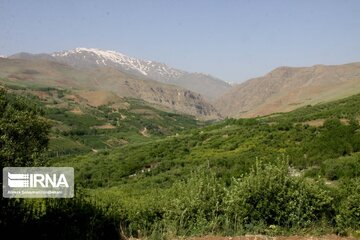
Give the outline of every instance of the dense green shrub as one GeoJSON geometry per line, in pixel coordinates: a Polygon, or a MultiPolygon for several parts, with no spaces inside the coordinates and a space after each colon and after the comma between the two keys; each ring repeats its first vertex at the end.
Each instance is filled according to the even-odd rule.
{"type": "Polygon", "coordinates": [[[322,165],[321,166],[321,172],[327,179],[332,180],[336,180],[346,178],[355,178],[360,176],[360,154],[353,154],[355,155],[343,157],[335,159],[331,159],[324,161],[322,165]]]}
{"type": "Polygon", "coordinates": [[[289,175],[289,164],[285,161],[280,160],[274,164],[263,164],[258,161],[250,173],[238,179],[234,179],[228,188],[217,178],[215,173],[207,168],[203,168],[191,174],[189,179],[175,183],[171,189],[164,194],[165,203],[162,223],[153,226],[170,235],[181,235],[228,234],[263,233],[276,232],[277,228],[286,229],[302,229],[325,225],[330,226],[335,212],[332,194],[322,183],[307,180],[302,177],[294,177],[289,175]]]}
{"type": "Polygon", "coordinates": [[[348,232],[352,230],[360,230],[360,178],[355,178],[355,179],[343,181],[340,187],[343,193],[342,200],[339,206],[338,211],[336,218],[337,227],[339,232],[343,234],[348,232]]]}
{"type": "Polygon", "coordinates": [[[50,128],[50,126],[47,120],[41,117],[43,113],[42,110],[27,100],[7,93],[2,89],[0,89],[0,166],[2,167],[13,166],[30,166],[38,163],[43,152],[47,148],[48,142],[48,135],[50,128]]]}
{"type": "Polygon", "coordinates": [[[191,175],[191,177],[186,181],[182,181],[175,183],[173,187],[167,192],[165,197],[168,199],[164,209],[164,224],[168,230],[176,235],[199,235],[219,232],[221,226],[222,208],[222,201],[224,194],[224,189],[217,179],[214,173],[204,166],[191,175]]]}
{"type": "Polygon", "coordinates": [[[293,177],[289,176],[288,163],[281,161],[277,164],[271,165],[257,163],[249,174],[238,180],[234,180],[232,186],[228,189],[225,200],[225,207],[226,217],[229,228],[234,227],[233,232],[251,231],[255,231],[257,226],[271,226],[271,225],[289,228],[295,228],[308,227],[317,221],[319,221],[332,211],[331,203],[332,199],[327,191],[314,182],[309,182],[300,177],[293,177]]]}

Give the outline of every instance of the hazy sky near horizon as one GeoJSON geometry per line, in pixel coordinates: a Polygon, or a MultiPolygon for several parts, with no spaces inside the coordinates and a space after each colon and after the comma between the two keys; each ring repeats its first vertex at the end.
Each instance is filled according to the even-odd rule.
{"type": "Polygon", "coordinates": [[[0,0],[0,55],[9,55],[19,52],[41,53],[58,51],[80,47],[98,48],[118,51],[133,57],[162,62],[174,67],[189,71],[208,73],[226,81],[239,82],[264,74],[279,66],[308,66],[316,64],[339,64],[360,61],[360,0],[233,0],[123,0],[103,1],[83,0],[72,1],[68,0],[0,0]]]}

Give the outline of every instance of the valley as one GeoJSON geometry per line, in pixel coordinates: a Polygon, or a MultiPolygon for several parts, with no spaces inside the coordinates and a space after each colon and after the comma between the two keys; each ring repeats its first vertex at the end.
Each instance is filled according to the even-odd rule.
{"type": "MultiPolygon", "coordinates": [[[[78,194],[73,201],[27,201],[19,205],[19,212],[31,212],[22,224],[36,227],[49,221],[51,211],[59,212],[61,221],[67,221],[68,216],[62,208],[80,212],[73,217],[83,216],[85,210],[98,222],[90,228],[110,228],[106,233],[124,239],[131,237],[143,239],[175,239],[181,236],[193,239],[197,236],[242,236],[250,234],[275,239],[297,239],[296,235],[322,235],[337,239],[333,234],[359,237],[358,213],[360,162],[360,105],[358,63],[336,66],[318,66],[300,69],[281,67],[262,77],[250,80],[242,84],[218,89],[218,93],[211,92],[203,97],[201,91],[184,89],[186,80],[180,84],[146,78],[153,73],[142,62],[113,52],[78,49],[69,52],[33,55],[24,53],[0,59],[1,106],[8,112],[18,109],[35,109],[49,127],[47,148],[40,157],[48,167],[74,167],[78,194]],[[84,54],[81,59],[90,59],[82,64],[78,54],[84,54]],[[115,58],[113,67],[109,59],[115,58]]],[[[206,88],[210,80],[200,76],[197,81],[206,88]]],[[[181,74],[166,67],[166,74],[181,74]]],[[[217,239],[222,237],[202,237],[198,239],[217,239]]]]}
{"type": "Polygon", "coordinates": [[[164,111],[160,110],[141,100],[132,98],[122,98],[110,92],[93,90],[71,90],[62,88],[29,86],[25,87],[21,85],[12,85],[7,87],[8,91],[15,95],[25,96],[33,101],[35,105],[44,109],[45,116],[52,125],[52,132],[50,136],[49,156],[57,156],[77,154],[115,148],[132,143],[137,143],[151,141],[158,138],[179,132],[189,128],[195,128],[204,125],[200,122],[197,122],[193,117],[164,111]],[[146,135],[141,132],[146,129],[146,135]]]}
{"type": "Polygon", "coordinates": [[[186,0],[156,1],[44,1],[28,0],[24,1],[0,1],[0,156],[2,197],[0,201],[0,239],[79,240],[360,240],[360,0],[283,1],[279,0],[197,1],[186,0]]]}

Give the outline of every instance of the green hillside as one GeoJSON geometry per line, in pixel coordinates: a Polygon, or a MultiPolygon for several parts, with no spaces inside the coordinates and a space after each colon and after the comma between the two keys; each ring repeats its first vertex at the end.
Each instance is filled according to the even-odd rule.
{"type": "MultiPolygon", "coordinates": [[[[121,225],[122,234],[153,239],[171,239],[177,236],[186,236],[216,234],[224,235],[265,234],[270,235],[307,234],[322,234],[331,233],[359,235],[360,217],[360,133],[359,118],[360,94],[339,101],[304,107],[291,112],[250,119],[227,119],[221,122],[205,123],[198,122],[190,117],[165,112],[136,99],[118,98],[102,93],[103,104],[91,102],[87,96],[100,93],[50,88],[24,88],[7,86],[9,93],[6,98],[16,103],[19,94],[31,104],[42,110],[43,116],[51,125],[49,150],[46,154],[47,166],[69,166],[75,168],[75,178],[78,195],[75,200],[80,202],[65,202],[61,200],[52,202],[26,202],[33,209],[43,208],[60,210],[67,204],[81,212],[86,210],[70,204],[79,204],[91,211],[98,211],[105,224],[112,221],[121,225]]],[[[33,219],[44,219],[35,214],[33,219]]]]}
{"type": "Polygon", "coordinates": [[[250,170],[257,158],[264,162],[273,162],[280,158],[286,157],[291,165],[299,171],[314,171],[313,168],[321,168],[328,160],[352,155],[360,150],[360,133],[358,121],[360,114],[360,94],[349,98],[335,102],[303,108],[289,113],[273,116],[254,119],[230,119],[199,129],[188,130],[179,134],[156,140],[123,146],[115,150],[108,152],[77,157],[76,160],[68,158],[57,164],[72,165],[78,170],[79,175],[88,175],[85,186],[94,188],[102,184],[104,180],[101,176],[108,176],[105,180],[107,186],[117,186],[124,183],[140,185],[145,184],[147,189],[150,183],[156,187],[169,186],[178,179],[183,179],[199,165],[208,164],[225,181],[229,181],[233,177],[239,177],[250,170]],[[323,125],[318,127],[308,125],[309,120],[324,119],[323,125]]]}
{"type": "Polygon", "coordinates": [[[50,120],[52,127],[49,149],[48,153],[49,157],[56,157],[70,155],[76,155],[91,152],[97,152],[102,150],[115,148],[133,143],[142,143],[155,140],[164,136],[173,135],[186,129],[195,128],[203,125],[206,123],[196,121],[193,117],[163,111],[141,100],[128,98],[120,98],[113,94],[105,92],[100,92],[100,97],[97,91],[84,91],[47,87],[11,85],[5,83],[5,87],[11,94],[24,96],[31,101],[31,102],[44,110],[44,117],[50,120]],[[91,97],[95,98],[102,97],[106,99],[95,104],[91,102],[91,97]]]}
{"type": "MultiPolygon", "coordinates": [[[[350,201],[347,197],[352,194],[360,194],[358,187],[345,190],[344,186],[355,186],[359,180],[360,172],[360,129],[359,125],[360,107],[360,94],[349,98],[329,103],[305,107],[288,113],[252,119],[230,119],[201,128],[184,131],[177,135],[169,136],[152,141],[125,145],[113,150],[53,161],[52,164],[58,166],[73,166],[76,170],[77,183],[96,199],[112,206],[125,215],[129,222],[128,231],[136,236],[136,228],[149,234],[163,230],[168,235],[169,228],[174,227],[178,235],[218,233],[227,234],[263,233],[282,234],[301,231],[309,232],[332,232],[336,225],[335,216],[350,201]],[[294,222],[285,224],[282,220],[277,222],[258,220],[268,217],[269,213],[260,209],[259,216],[234,228],[234,223],[228,219],[234,212],[223,213],[232,203],[224,203],[223,198],[228,190],[229,198],[236,192],[234,179],[248,179],[250,182],[246,191],[255,191],[251,182],[259,180],[261,184],[279,184],[277,178],[290,178],[284,181],[295,181],[292,186],[280,185],[286,189],[269,192],[272,188],[257,189],[260,199],[243,207],[248,211],[252,203],[255,208],[260,204],[270,204],[261,201],[274,201],[279,210],[275,214],[284,214],[286,221],[290,221],[288,213],[282,212],[282,203],[275,200],[282,191],[291,191],[304,188],[305,193],[299,193],[309,203],[309,209],[303,209],[305,215],[294,222]],[[211,201],[217,201],[222,210],[213,215],[198,219],[199,212],[192,216],[188,211],[215,211],[214,206],[202,205],[201,200],[196,204],[198,198],[206,202],[208,196],[211,201]],[[172,201],[190,201],[181,208],[172,201]],[[224,230],[224,221],[230,221],[224,230]],[[218,229],[210,230],[213,223],[218,229]],[[187,226],[183,221],[194,222],[187,226]],[[310,213],[310,208],[319,209],[310,213]],[[255,168],[260,168],[251,175],[255,168]],[[159,230],[159,223],[164,229],[159,230]],[[316,192],[321,195],[310,195],[316,192]],[[202,183],[206,185],[196,185],[202,183]]],[[[359,209],[356,203],[351,209],[346,208],[349,214],[355,214],[359,209]]],[[[345,224],[351,228],[360,219],[356,217],[345,224]]],[[[290,198],[294,192],[289,192],[290,198]]],[[[256,196],[248,195],[251,199],[256,196]]],[[[340,214],[339,219],[344,216],[340,214]]]]}

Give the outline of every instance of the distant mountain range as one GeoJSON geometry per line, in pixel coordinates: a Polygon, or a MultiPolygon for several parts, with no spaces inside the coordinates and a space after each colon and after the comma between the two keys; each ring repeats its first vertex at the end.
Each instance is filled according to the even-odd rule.
{"type": "Polygon", "coordinates": [[[58,87],[85,90],[103,90],[114,93],[121,97],[130,97],[140,99],[166,110],[192,115],[201,119],[216,119],[220,117],[214,107],[210,104],[198,93],[173,85],[161,83],[153,80],[139,78],[139,77],[125,73],[113,68],[100,68],[78,69],[63,63],[49,60],[47,55],[39,55],[33,58],[23,53],[21,59],[14,57],[0,59],[0,83],[13,85],[47,87],[58,87]]]}
{"type": "Polygon", "coordinates": [[[277,112],[286,112],[302,106],[325,102],[349,96],[360,92],[360,63],[354,63],[328,66],[324,65],[317,65],[310,67],[279,67],[262,77],[251,79],[241,84],[232,85],[206,74],[198,73],[191,73],[173,68],[161,63],[133,58],[118,52],[89,48],[77,48],[72,50],[45,54],[39,54],[19,53],[0,60],[0,77],[5,77],[15,81],[30,82],[34,84],[69,87],[92,90],[103,90],[115,93],[120,97],[124,96],[138,98],[167,109],[191,115],[204,119],[215,119],[223,117],[252,117],[265,115],[277,112]]]}
{"type": "Polygon", "coordinates": [[[327,66],[325,65],[317,65],[310,67],[280,67],[274,70],[262,77],[251,79],[241,84],[235,86],[216,101],[215,106],[220,113],[224,116],[237,117],[252,117],[265,115],[277,112],[286,112],[302,106],[311,105],[338,99],[346,97],[360,92],[360,63],[351,63],[351,64],[327,66]]]}
{"type": "Polygon", "coordinates": [[[92,48],[76,48],[76,49],[48,54],[35,54],[21,53],[8,57],[11,58],[23,59],[36,58],[46,60],[51,60],[67,64],[75,68],[88,69],[110,67],[132,75],[165,83],[179,86],[201,94],[205,98],[210,101],[212,101],[221,96],[226,90],[230,89],[231,85],[221,80],[206,74],[198,73],[191,73],[173,68],[172,68],[165,64],[153,61],[147,61],[130,57],[115,51],[103,50],[92,48]]]}

